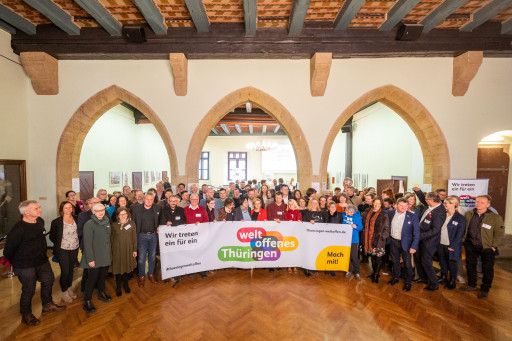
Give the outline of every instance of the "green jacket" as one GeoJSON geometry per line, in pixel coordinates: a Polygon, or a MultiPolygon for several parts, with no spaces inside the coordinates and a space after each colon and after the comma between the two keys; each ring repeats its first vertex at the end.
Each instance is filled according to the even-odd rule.
{"type": "MultiPolygon", "coordinates": [[[[504,235],[504,224],[503,220],[501,216],[490,211],[487,211],[484,215],[480,228],[482,245],[484,249],[494,247],[495,249],[500,242],[504,235]]],[[[465,213],[466,225],[466,230],[464,240],[466,239],[469,227],[470,222],[473,217],[475,213],[474,210],[472,210],[465,213]]]]}
{"type": "Polygon", "coordinates": [[[81,262],[81,267],[85,269],[90,268],[88,263],[95,260],[95,268],[102,267],[111,266],[111,228],[108,215],[105,215],[101,221],[94,215],[92,215],[91,219],[85,223],[83,230],[83,252],[81,262]]]}

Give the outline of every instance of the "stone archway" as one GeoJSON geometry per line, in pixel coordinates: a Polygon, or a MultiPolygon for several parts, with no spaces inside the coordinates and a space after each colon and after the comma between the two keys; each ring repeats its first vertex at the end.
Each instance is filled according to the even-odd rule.
{"type": "Polygon", "coordinates": [[[189,182],[198,183],[198,164],[203,146],[212,128],[214,128],[218,121],[233,109],[242,104],[249,101],[253,102],[263,109],[277,120],[288,136],[294,149],[297,165],[297,179],[302,189],[311,186],[312,174],[312,162],[309,147],[302,130],[293,116],[285,107],[274,98],[264,92],[253,87],[246,87],[228,94],[213,106],[199,123],[194,132],[188,149],[186,161],[186,172],[189,182]]]}
{"type": "Polygon", "coordinates": [[[57,198],[58,202],[64,199],[65,192],[71,188],[72,178],[79,178],[79,167],[80,155],[85,137],[97,119],[110,109],[122,102],[128,103],[144,114],[151,122],[155,127],[162,139],[167,151],[170,163],[171,179],[177,178],[178,172],[177,160],[174,147],[167,130],[157,114],[142,100],[128,91],[113,84],[112,86],[100,91],[91,97],[78,108],[68,122],[61,136],[59,143],[57,152],[56,175],[57,198]]]}
{"type": "Polygon", "coordinates": [[[429,183],[433,185],[433,188],[445,188],[450,174],[450,161],[448,148],[446,140],[442,131],[435,120],[425,107],[414,97],[398,87],[391,85],[386,85],[370,91],[361,96],[342,112],[335,122],[330,131],[325,142],[321,157],[320,174],[322,180],[327,179],[327,171],[329,155],[335,138],[346,121],[356,113],[363,108],[376,102],[380,102],[391,108],[407,123],[414,133],[418,140],[423,153],[424,167],[424,183],[429,183]]]}

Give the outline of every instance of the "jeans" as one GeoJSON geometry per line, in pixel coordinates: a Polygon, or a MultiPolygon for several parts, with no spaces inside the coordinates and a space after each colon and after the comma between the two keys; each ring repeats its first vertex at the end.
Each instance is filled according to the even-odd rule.
{"type": "Polygon", "coordinates": [[[359,245],[358,243],[354,244],[355,243],[351,244],[350,260],[349,267],[349,272],[350,272],[354,274],[359,274],[360,270],[359,251],[359,245]]]}
{"type": "Polygon", "coordinates": [[[31,308],[32,299],[35,293],[37,280],[41,282],[41,300],[43,306],[52,302],[52,288],[54,280],[54,275],[49,262],[47,261],[40,266],[28,268],[14,268],[14,272],[17,276],[22,286],[22,291],[20,299],[20,313],[23,315],[32,313],[32,306],[31,308]]]}
{"type": "Polygon", "coordinates": [[[402,249],[401,241],[393,238],[388,238],[391,240],[390,251],[390,256],[392,260],[393,264],[392,270],[393,274],[393,278],[398,279],[400,278],[400,256],[402,257],[406,271],[405,284],[411,284],[413,277],[412,264],[411,259],[411,255],[408,250],[406,251],[402,249]]]}
{"type": "Polygon", "coordinates": [[[78,249],[74,250],[65,250],[61,249],[59,253],[59,263],[61,271],[60,280],[60,285],[63,292],[72,286],[73,276],[74,267],[78,252],[78,249]]]}
{"type": "Polygon", "coordinates": [[[156,252],[158,239],[156,233],[149,233],[151,234],[143,233],[138,233],[138,276],[146,276],[145,267],[147,256],[148,258],[148,266],[149,264],[148,274],[153,274],[155,270],[156,256],[156,252]]]}
{"type": "Polygon", "coordinates": [[[91,268],[88,269],[88,276],[85,284],[84,299],[86,301],[91,300],[94,288],[97,288],[100,293],[105,291],[105,283],[107,275],[108,270],[108,266],[103,267],[91,268]]]}
{"type": "Polygon", "coordinates": [[[478,258],[481,257],[482,265],[482,274],[483,272],[482,284],[480,290],[485,292],[489,291],[492,285],[494,274],[494,268],[495,252],[490,248],[483,249],[482,247],[476,247],[470,242],[465,242],[464,244],[466,252],[466,262],[468,281],[468,286],[476,287],[477,283],[477,268],[478,258]]]}

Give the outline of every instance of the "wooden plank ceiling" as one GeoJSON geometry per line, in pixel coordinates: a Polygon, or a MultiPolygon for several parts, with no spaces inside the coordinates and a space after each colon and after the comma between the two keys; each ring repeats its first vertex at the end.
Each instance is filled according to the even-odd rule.
{"type": "Polygon", "coordinates": [[[320,48],[311,42],[317,41],[328,47],[335,57],[405,55],[455,55],[466,50],[483,50],[488,54],[511,55],[512,25],[512,0],[317,0],[85,0],[0,0],[0,27],[14,28],[13,45],[15,52],[30,51],[45,51],[59,58],[94,58],[95,54],[115,58],[122,54],[127,58],[164,58],[166,52],[185,52],[189,58],[272,57],[303,57],[320,48]],[[126,46],[136,43],[125,38],[114,36],[112,28],[116,23],[124,28],[139,25],[144,31],[145,46],[137,50],[126,46]],[[397,41],[396,28],[402,24],[427,26],[418,42],[397,41]],[[72,29],[78,28],[80,33],[77,37],[62,31],[63,22],[72,29]],[[227,48],[229,43],[236,44],[238,54],[227,48]],[[76,47],[83,42],[90,44],[87,48],[76,47]],[[219,48],[211,50],[215,41],[219,48]],[[108,24],[110,34],[105,33],[108,24]],[[245,33],[245,27],[252,28],[245,33]],[[195,48],[186,44],[195,44],[195,48]]]}

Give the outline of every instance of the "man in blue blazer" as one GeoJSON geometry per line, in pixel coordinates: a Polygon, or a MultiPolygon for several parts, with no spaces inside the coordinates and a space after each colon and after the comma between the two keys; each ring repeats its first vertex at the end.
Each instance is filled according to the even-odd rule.
{"type": "Polygon", "coordinates": [[[387,283],[394,285],[399,282],[400,274],[400,256],[402,257],[406,271],[406,276],[403,290],[410,292],[413,275],[412,263],[411,258],[418,248],[420,237],[419,219],[413,212],[408,212],[408,204],[405,198],[397,199],[396,210],[391,211],[389,215],[391,224],[390,243],[390,254],[393,265],[392,271],[394,277],[387,283]]]}
{"type": "Polygon", "coordinates": [[[417,264],[418,269],[418,273],[422,280],[427,282],[425,289],[432,291],[437,290],[439,286],[437,276],[432,264],[434,255],[437,251],[440,241],[442,227],[446,219],[446,210],[441,203],[441,200],[438,194],[434,192],[430,192],[426,195],[425,199],[428,205],[428,209],[423,214],[420,220],[420,245],[419,254],[420,264],[417,264]]]}

